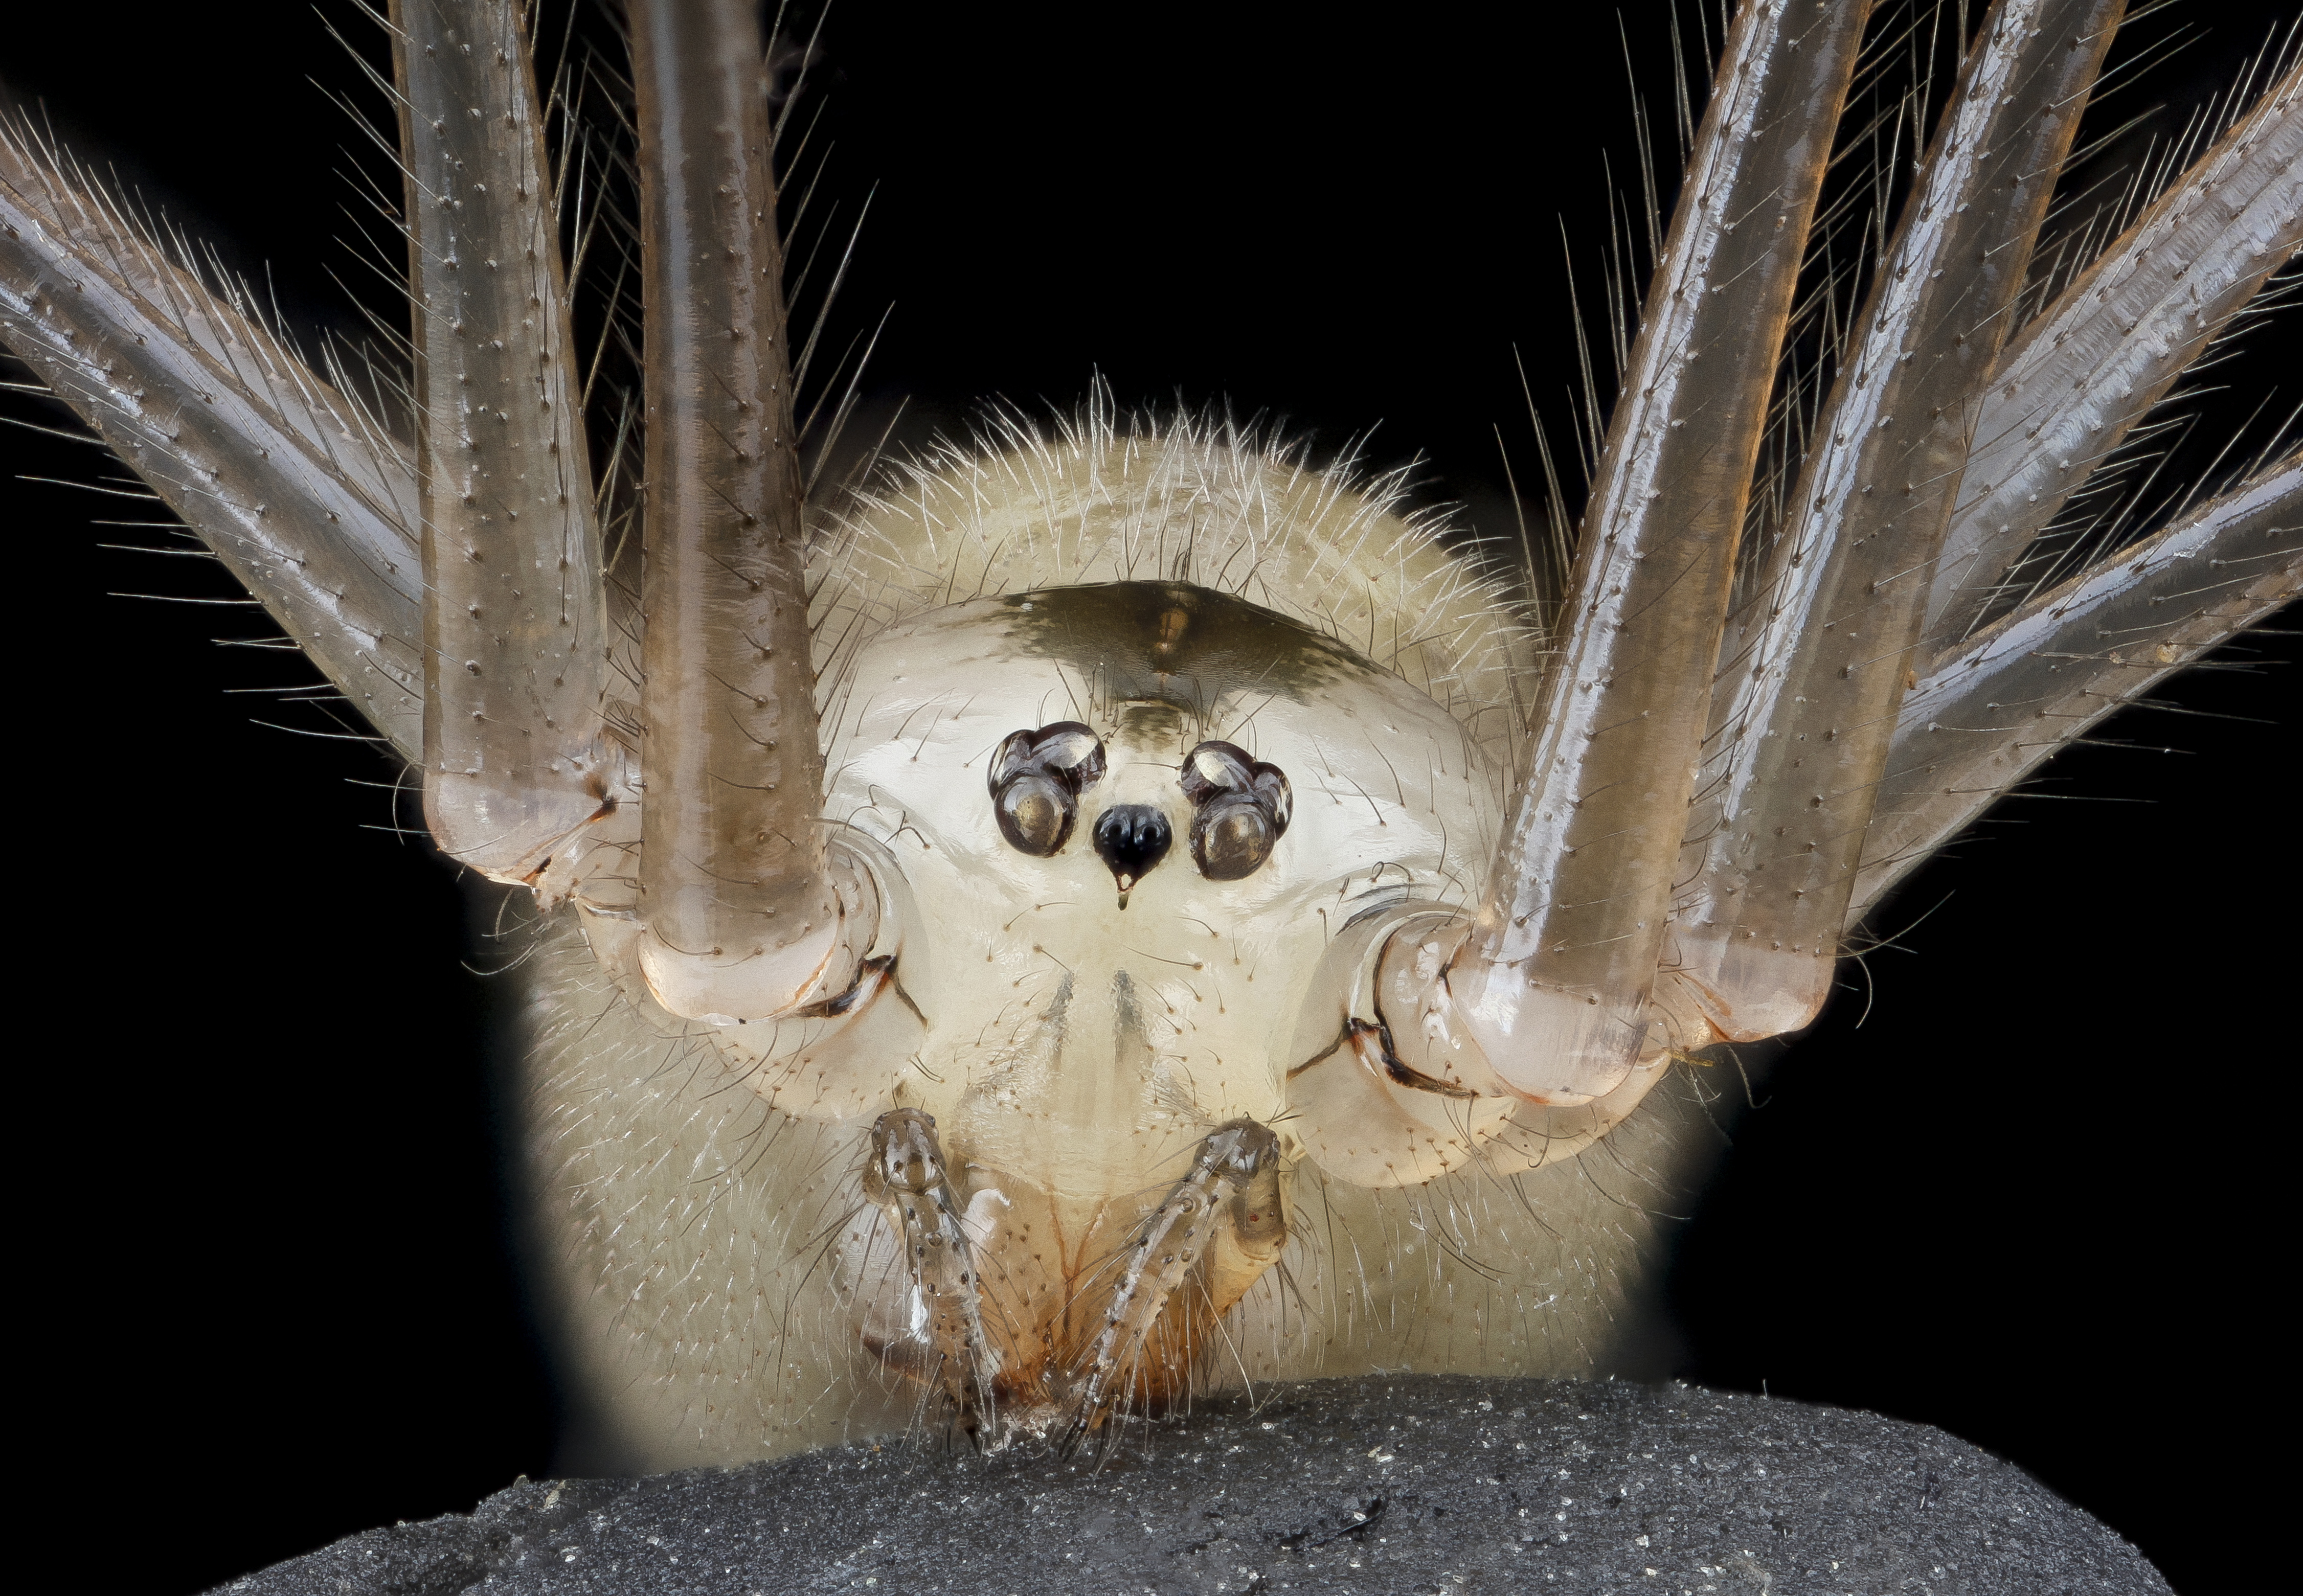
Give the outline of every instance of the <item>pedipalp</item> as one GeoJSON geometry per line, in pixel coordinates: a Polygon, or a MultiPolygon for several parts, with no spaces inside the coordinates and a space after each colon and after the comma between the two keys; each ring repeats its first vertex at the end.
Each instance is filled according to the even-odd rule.
{"type": "Polygon", "coordinates": [[[865,1340],[877,1357],[921,1382],[927,1429],[945,1436],[962,1435],[980,1449],[998,1433],[993,1387],[1000,1360],[983,1332],[980,1278],[963,1211],[954,1197],[934,1118],[915,1108],[885,1113],[872,1125],[859,1184],[867,1201],[876,1205],[900,1251],[900,1263],[872,1258],[858,1261],[858,1291],[865,1298],[865,1340]],[[888,1282],[868,1278],[874,1262],[900,1274],[901,1300],[890,1324],[886,1303],[879,1299],[888,1282]]]}
{"type": "Polygon", "coordinates": [[[1176,1183],[1133,1233],[1110,1293],[1102,1324],[1073,1375],[1076,1386],[1064,1398],[1072,1410],[1059,1443],[1059,1451],[1072,1451],[1113,1414],[1141,1402],[1147,1410],[1187,1388],[1207,1336],[1229,1308],[1278,1258],[1288,1237],[1278,1138],[1269,1128],[1244,1119],[1219,1128],[1199,1144],[1190,1172],[1176,1183]]]}

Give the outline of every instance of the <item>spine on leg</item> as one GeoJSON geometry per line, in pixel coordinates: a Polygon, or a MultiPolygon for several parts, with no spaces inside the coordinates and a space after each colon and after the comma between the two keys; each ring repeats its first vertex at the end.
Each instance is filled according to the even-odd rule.
{"type": "Polygon", "coordinates": [[[843,941],[843,920],[871,918],[870,903],[841,889],[816,819],[823,785],[804,573],[805,550],[762,46],[755,9],[740,0],[638,0],[629,8],[641,145],[647,444],[644,589],[642,969],[655,996],[673,1013],[716,1021],[758,1020],[843,989],[865,946],[843,941]]]}
{"type": "Polygon", "coordinates": [[[2111,0],[2000,0],[1987,18],[1880,272],[1800,480],[1795,513],[1753,601],[1723,643],[1714,732],[1691,837],[1700,858],[1683,898],[1657,999],[1684,1046],[1775,1036],[1807,1025],[1827,995],[1867,827],[1922,624],[1935,559],[1951,515],[1976,417],[2053,184],[2121,7],[2111,0]]]}
{"type": "Polygon", "coordinates": [[[541,119],[519,6],[498,0],[453,7],[440,0],[397,0],[392,16],[405,173],[419,437],[418,467],[424,581],[425,801],[427,821],[443,851],[494,879],[528,882],[551,900],[587,824],[614,808],[602,710],[607,648],[600,549],[541,119]]]}

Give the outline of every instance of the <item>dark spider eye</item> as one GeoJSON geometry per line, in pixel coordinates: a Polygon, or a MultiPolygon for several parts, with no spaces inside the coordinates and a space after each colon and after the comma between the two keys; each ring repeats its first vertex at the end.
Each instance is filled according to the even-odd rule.
{"type": "Polygon", "coordinates": [[[1195,861],[1204,877],[1216,880],[1238,880],[1251,874],[1266,861],[1280,830],[1264,808],[1250,794],[1227,794],[1211,802],[1195,819],[1190,836],[1195,861]]]}
{"type": "Polygon", "coordinates": [[[1074,796],[1053,777],[1024,770],[1011,777],[994,795],[995,815],[1001,832],[1015,848],[1030,854],[1044,857],[1056,853],[1068,838],[1077,819],[1074,796]]]}
{"type": "Polygon", "coordinates": [[[1069,839],[1077,819],[1076,794],[1103,776],[1106,762],[1102,745],[1091,728],[1078,722],[1059,722],[1034,730],[1019,730],[1004,738],[987,769],[987,780],[999,827],[1010,844],[1027,854],[1046,858],[1059,852],[1069,839]]]}
{"type": "Polygon", "coordinates": [[[1268,859],[1292,817],[1292,789],[1278,766],[1252,760],[1244,750],[1225,742],[1209,741],[1195,747],[1184,760],[1181,782],[1185,795],[1196,808],[1189,836],[1194,860],[1203,877],[1214,880],[1237,880],[1254,873],[1268,859]]]}

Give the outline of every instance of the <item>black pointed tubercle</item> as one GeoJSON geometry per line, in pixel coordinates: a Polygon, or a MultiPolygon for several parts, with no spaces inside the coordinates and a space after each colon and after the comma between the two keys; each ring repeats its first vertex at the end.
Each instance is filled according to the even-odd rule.
{"type": "Polygon", "coordinates": [[[1097,819],[1093,833],[1093,848],[1114,875],[1124,902],[1126,894],[1162,860],[1172,844],[1172,827],[1161,811],[1148,805],[1115,805],[1106,810],[1097,819]]]}

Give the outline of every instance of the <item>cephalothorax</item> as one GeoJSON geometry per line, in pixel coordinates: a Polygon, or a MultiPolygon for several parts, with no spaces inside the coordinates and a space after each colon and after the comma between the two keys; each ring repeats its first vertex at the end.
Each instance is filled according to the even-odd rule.
{"type": "Polygon", "coordinates": [[[1779,504],[1754,508],[1787,330],[1869,7],[1753,0],[1735,17],[1625,373],[1559,615],[1546,627],[1494,571],[1362,483],[1216,421],[1124,424],[1102,399],[1047,434],[1020,425],[808,491],[794,414],[761,35],[747,4],[631,3],[643,388],[608,461],[587,430],[543,111],[517,6],[409,0],[392,9],[413,304],[412,436],[403,441],[148,241],[27,132],[0,148],[0,334],[199,531],[375,727],[418,767],[440,846],[556,911],[535,978],[538,1165],[564,1246],[570,1345],[635,1460],[745,1457],[871,1426],[1076,1438],[1214,1379],[1331,1373],[1405,1360],[1475,1369],[1588,1369],[1607,1356],[1592,1265],[1565,1242],[1506,1289],[1468,1286],[1413,1219],[1413,1193],[1448,1178],[1465,1228],[1573,1235],[1604,1205],[1561,1177],[1696,1049],[1796,1030],[1817,1012],[1846,930],[1902,871],[2096,717],[2294,594],[2303,461],[2290,452],[2111,559],[2035,594],[2013,573],[2061,506],[2298,246],[2303,113],[2293,69],[2048,304],[2023,302],[2030,250],[2120,7],[2110,0],[2001,0],[1988,12],[1814,415],[1779,504]]]}

